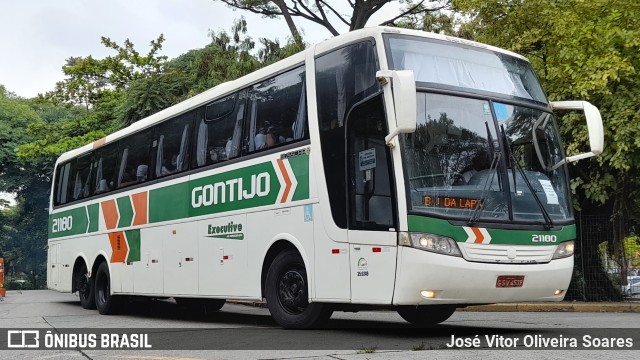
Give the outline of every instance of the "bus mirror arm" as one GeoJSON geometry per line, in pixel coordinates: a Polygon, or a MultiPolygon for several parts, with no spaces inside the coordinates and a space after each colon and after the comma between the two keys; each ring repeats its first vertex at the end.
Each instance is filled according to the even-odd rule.
{"type": "Polygon", "coordinates": [[[390,119],[390,125],[396,124],[395,128],[391,125],[392,131],[385,138],[386,146],[394,147],[393,139],[401,133],[411,133],[415,132],[417,126],[416,113],[416,88],[414,75],[412,70],[381,70],[376,72],[376,77],[384,88],[391,86],[394,113],[388,115],[394,116],[396,119],[390,119]]]}
{"type": "Polygon", "coordinates": [[[553,170],[566,163],[573,162],[601,154],[604,147],[604,136],[603,125],[601,115],[597,107],[586,101],[556,101],[550,103],[553,110],[563,110],[584,111],[588,129],[590,148],[591,151],[589,152],[567,157],[553,166],[553,170]]]}

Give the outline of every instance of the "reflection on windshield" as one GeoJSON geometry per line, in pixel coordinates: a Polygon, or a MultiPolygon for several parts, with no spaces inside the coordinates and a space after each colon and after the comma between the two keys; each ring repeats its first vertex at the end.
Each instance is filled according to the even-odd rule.
{"type": "Polygon", "coordinates": [[[551,169],[562,157],[556,129],[550,114],[527,108],[453,96],[425,93],[417,93],[418,126],[415,133],[402,135],[403,155],[407,171],[412,210],[433,213],[461,219],[471,222],[485,220],[502,221],[508,219],[539,223],[545,221],[546,211],[553,221],[564,220],[571,216],[565,168],[551,169]],[[496,127],[504,130],[504,135],[497,132],[496,127]],[[505,148],[512,152],[503,154],[505,148]]]}
{"type": "Polygon", "coordinates": [[[413,70],[416,81],[427,82],[477,90],[488,91],[540,102],[546,103],[546,98],[529,62],[522,59],[502,53],[470,46],[416,37],[400,37],[388,36],[388,47],[390,62],[394,70],[413,70]]]}

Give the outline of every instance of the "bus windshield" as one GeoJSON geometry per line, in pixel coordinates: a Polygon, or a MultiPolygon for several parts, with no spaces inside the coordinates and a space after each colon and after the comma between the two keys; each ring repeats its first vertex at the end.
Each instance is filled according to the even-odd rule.
{"type": "Polygon", "coordinates": [[[551,114],[527,107],[508,105],[499,102],[423,92],[419,92],[417,96],[418,112],[418,125],[415,133],[402,135],[401,140],[410,196],[410,210],[471,221],[508,221],[542,223],[549,225],[572,218],[565,166],[554,166],[563,158],[557,130],[551,114]]]}

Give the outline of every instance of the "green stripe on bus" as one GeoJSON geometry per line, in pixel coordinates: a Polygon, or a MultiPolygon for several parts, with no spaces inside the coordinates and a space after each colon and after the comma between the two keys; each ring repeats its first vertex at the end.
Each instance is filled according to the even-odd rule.
{"type": "Polygon", "coordinates": [[[87,206],[89,217],[89,226],[88,231],[89,233],[93,232],[97,232],[99,228],[99,204],[95,203],[97,204],[92,204],[88,206],[87,206]]]}
{"type": "Polygon", "coordinates": [[[87,214],[87,208],[84,206],[69,210],[68,210],[55,214],[49,216],[49,221],[48,230],[49,238],[55,238],[83,234],[87,232],[89,227],[89,220],[87,214]]]}
{"type": "Polygon", "coordinates": [[[293,157],[289,158],[288,160],[298,183],[294,195],[293,193],[292,201],[308,199],[309,197],[309,155],[300,155],[293,157]]]}
{"type": "MultiPolygon", "coordinates": [[[[549,243],[543,242],[532,242],[533,235],[555,235],[558,243],[564,241],[575,240],[576,236],[576,229],[575,225],[563,226],[560,230],[524,230],[496,229],[488,228],[486,229],[491,237],[491,244],[537,245],[549,245],[549,243]]],[[[412,232],[421,232],[434,234],[449,237],[458,242],[465,242],[469,236],[465,231],[462,226],[452,225],[448,220],[438,219],[424,216],[408,215],[408,229],[412,232]]]]}
{"type": "Polygon", "coordinates": [[[133,262],[140,261],[141,256],[140,249],[141,248],[140,241],[141,243],[140,229],[125,231],[125,234],[129,250],[128,256],[126,262],[133,262]]]}
{"type": "Polygon", "coordinates": [[[149,191],[149,223],[154,223],[179,219],[188,217],[188,211],[190,204],[189,186],[187,182],[177,184],[149,191]]]}
{"type": "Polygon", "coordinates": [[[119,221],[117,227],[121,228],[130,226],[132,222],[134,213],[132,205],[129,196],[127,196],[116,199],[119,215],[119,221]]]}

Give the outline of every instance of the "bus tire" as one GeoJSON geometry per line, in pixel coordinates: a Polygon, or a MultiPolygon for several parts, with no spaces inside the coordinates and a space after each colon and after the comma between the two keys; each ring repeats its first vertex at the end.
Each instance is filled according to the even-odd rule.
{"type": "Polygon", "coordinates": [[[412,324],[418,326],[426,326],[438,324],[445,321],[450,318],[455,311],[457,307],[449,305],[429,305],[425,306],[402,306],[398,307],[397,312],[403,319],[412,324]]]}
{"type": "Polygon", "coordinates": [[[111,295],[110,280],[110,274],[107,262],[101,262],[97,270],[95,276],[95,285],[94,289],[95,297],[95,305],[100,314],[105,315],[111,315],[116,313],[119,309],[120,301],[121,299],[117,296],[111,295]]]}
{"type": "Polygon", "coordinates": [[[303,260],[296,250],[285,250],[276,256],[270,266],[265,281],[265,295],[270,313],[275,321],[284,328],[295,329],[303,329],[321,326],[330,318],[333,310],[326,304],[308,302],[308,285],[306,271],[303,260]]]}
{"type": "Polygon", "coordinates": [[[83,262],[79,270],[75,276],[75,288],[78,293],[80,300],[81,306],[85,309],[95,309],[96,307],[94,289],[94,284],[93,279],[89,277],[88,271],[86,266],[83,262]]]}

